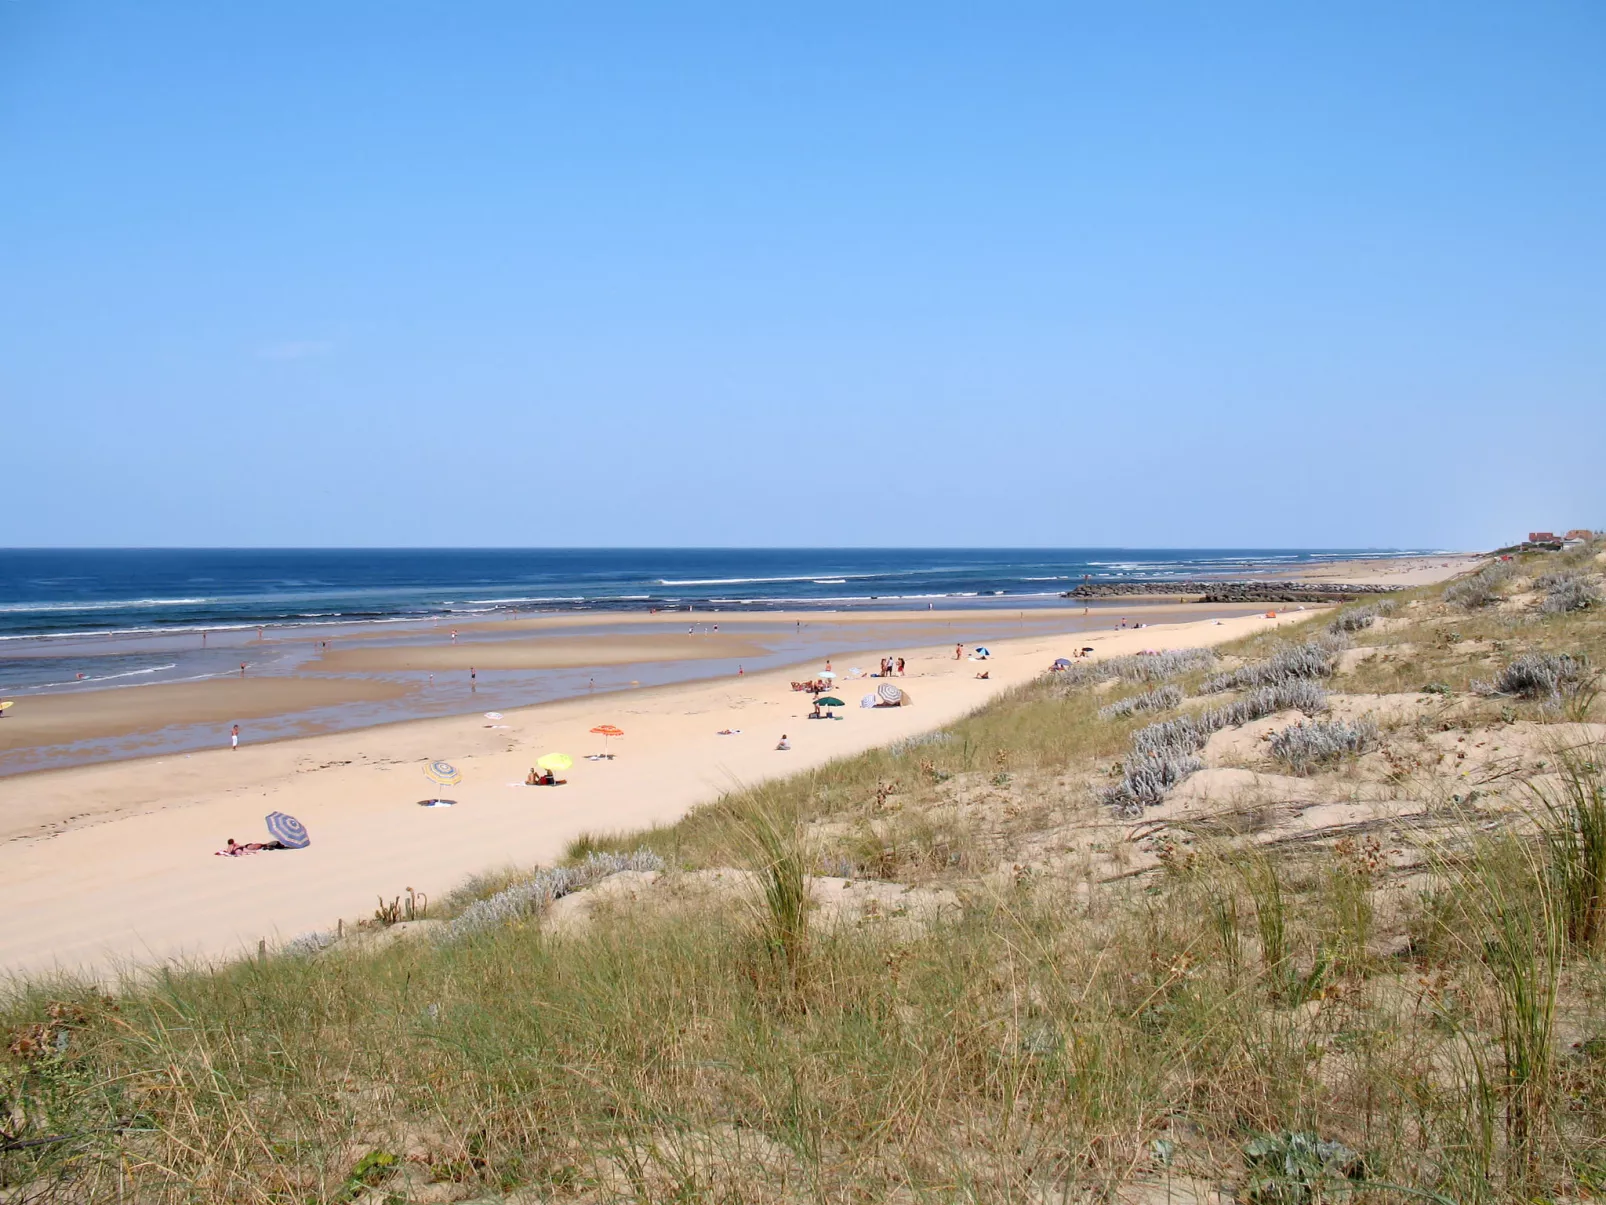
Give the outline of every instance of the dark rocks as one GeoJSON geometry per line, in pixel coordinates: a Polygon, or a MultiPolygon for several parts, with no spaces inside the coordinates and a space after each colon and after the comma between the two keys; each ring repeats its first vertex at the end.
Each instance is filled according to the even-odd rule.
{"type": "Polygon", "coordinates": [[[1085,599],[1150,596],[1185,596],[1204,603],[1252,602],[1304,603],[1352,601],[1361,596],[1395,593],[1403,587],[1378,584],[1342,584],[1293,581],[1274,582],[1246,580],[1211,581],[1126,580],[1115,582],[1085,583],[1066,593],[1063,597],[1085,599]]]}

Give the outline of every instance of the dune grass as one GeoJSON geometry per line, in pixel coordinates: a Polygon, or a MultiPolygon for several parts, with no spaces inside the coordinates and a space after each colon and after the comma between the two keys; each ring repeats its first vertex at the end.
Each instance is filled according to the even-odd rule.
{"type": "MultiPolygon", "coordinates": [[[[1152,828],[1117,823],[1097,800],[1145,717],[1098,714],[1121,692],[1153,689],[1142,678],[1071,690],[1049,679],[1019,688],[930,741],[862,754],[755,792],[738,790],[669,826],[577,840],[571,864],[647,849],[670,883],[696,868],[745,867],[749,894],[672,907],[622,900],[575,929],[548,930],[533,897],[493,923],[375,949],[270,957],[99,986],[60,980],[15,984],[0,1005],[0,1202],[1100,1201],[1133,1184],[1182,1201],[1227,1183],[1246,1202],[1584,1199],[1606,1191],[1605,752],[1545,701],[1478,699],[1469,684],[1528,651],[1600,657],[1599,613],[1460,609],[1420,590],[1383,623],[1340,628],[1376,653],[1324,682],[1336,694],[1401,680],[1449,682],[1445,707],[1498,724],[1500,706],[1552,727],[1558,743],[1521,804],[1441,803],[1454,784],[1417,783],[1431,804],[1416,828],[1359,824],[1315,842],[1275,840],[1175,819],[1149,860],[1133,863],[1152,828]],[[961,905],[919,924],[821,923],[808,895],[813,876],[839,872],[948,886],[961,905]]],[[[445,909],[456,916],[533,880],[510,870],[466,887],[445,909]]],[[[1287,632],[1221,650],[1245,664],[1272,658],[1287,632]]],[[[1312,782],[1334,791],[1358,789],[1354,753],[1312,782]]],[[[1204,658],[1170,680],[1194,696],[1211,668],[1204,658]]],[[[1501,589],[1531,574],[1526,556],[1501,589]]]]}

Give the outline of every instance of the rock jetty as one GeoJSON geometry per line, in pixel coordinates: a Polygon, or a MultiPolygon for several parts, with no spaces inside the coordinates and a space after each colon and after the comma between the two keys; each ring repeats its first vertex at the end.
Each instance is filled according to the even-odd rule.
{"type": "Polygon", "coordinates": [[[1248,580],[1204,581],[1132,580],[1085,583],[1064,594],[1066,598],[1089,599],[1142,596],[1181,597],[1204,603],[1248,602],[1285,602],[1296,603],[1352,601],[1358,597],[1395,593],[1403,587],[1380,584],[1345,584],[1298,581],[1277,582],[1248,580]]]}

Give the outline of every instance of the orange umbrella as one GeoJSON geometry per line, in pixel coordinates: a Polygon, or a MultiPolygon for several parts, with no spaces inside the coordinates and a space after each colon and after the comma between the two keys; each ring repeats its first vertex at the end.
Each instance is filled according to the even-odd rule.
{"type": "Polygon", "coordinates": [[[620,737],[624,735],[623,731],[619,728],[610,724],[604,724],[593,728],[590,730],[592,734],[599,734],[604,736],[605,756],[607,752],[607,742],[610,737],[620,737]]]}

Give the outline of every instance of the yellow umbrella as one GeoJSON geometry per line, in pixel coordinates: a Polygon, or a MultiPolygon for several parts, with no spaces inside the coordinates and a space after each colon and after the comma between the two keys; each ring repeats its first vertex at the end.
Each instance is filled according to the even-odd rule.
{"type": "Polygon", "coordinates": [[[14,706],[14,700],[5,700],[0,702],[0,713],[14,706]]]}
{"type": "Polygon", "coordinates": [[[537,759],[536,764],[541,768],[556,773],[572,768],[573,762],[571,756],[561,753],[549,753],[537,759]]]}

